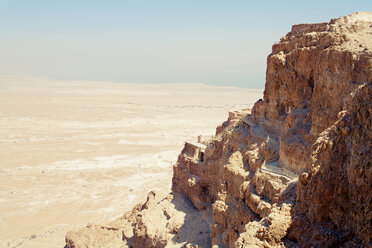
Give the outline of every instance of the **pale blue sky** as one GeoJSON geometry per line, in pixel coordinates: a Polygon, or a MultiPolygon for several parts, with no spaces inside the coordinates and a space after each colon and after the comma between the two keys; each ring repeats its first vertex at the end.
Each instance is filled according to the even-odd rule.
{"type": "Polygon", "coordinates": [[[60,79],[107,80],[122,82],[155,83],[192,82],[254,88],[263,88],[265,80],[266,58],[271,50],[271,45],[288,32],[292,24],[308,22],[321,22],[357,11],[372,11],[372,0],[339,1],[286,1],[182,0],[151,0],[91,1],[13,0],[0,0],[0,67],[26,73],[60,79]]]}

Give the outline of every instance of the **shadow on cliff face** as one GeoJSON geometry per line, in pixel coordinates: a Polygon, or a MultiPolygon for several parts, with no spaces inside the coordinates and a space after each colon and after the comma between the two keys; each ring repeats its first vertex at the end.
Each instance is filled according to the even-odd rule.
{"type": "Polygon", "coordinates": [[[210,230],[209,225],[212,221],[212,209],[201,212],[198,211],[190,200],[186,196],[181,193],[175,193],[173,198],[171,202],[174,206],[176,210],[185,213],[183,224],[174,234],[175,236],[170,240],[177,246],[181,245],[186,247],[198,245],[200,247],[211,247],[210,230]]]}
{"type": "Polygon", "coordinates": [[[296,193],[297,185],[297,181],[293,181],[288,185],[286,189],[281,192],[279,202],[279,206],[280,208],[283,203],[294,205],[296,200],[296,193]]]}
{"type": "Polygon", "coordinates": [[[291,207],[290,214],[292,221],[292,222],[287,232],[287,235],[280,240],[282,241],[284,247],[292,248],[296,248],[300,247],[300,246],[296,237],[292,235],[292,237],[290,231],[292,230],[294,221],[296,220],[296,213],[295,209],[296,199],[296,193],[298,182],[297,180],[290,183],[285,190],[282,191],[280,197],[278,205],[280,209],[284,204],[289,204],[291,207]]]}
{"type": "Polygon", "coordinates": [[[303,247],[371,247],[372,228],[371,213],[372,198],[371,193],[372,170],[371,161],[372,133],[371,129],[372,123],[372,81],[359,87],[350,101],[348,107],[338,114],[339,119],[319,136],[313,146],[312,151],[313,169],[308,173],[304,173],[300,176],[297,191],[297,202],[291,213],[293,221],[289,236],[298,239],[303,247]]]}

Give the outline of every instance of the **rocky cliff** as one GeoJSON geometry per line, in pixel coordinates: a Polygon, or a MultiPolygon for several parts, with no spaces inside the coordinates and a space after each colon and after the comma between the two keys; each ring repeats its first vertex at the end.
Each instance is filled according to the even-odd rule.
{"type": "Polygon", "coordinates": [[[66,235],[66,247],[180,247],[333,247],[371,247],[372,223],[372,166],[371,144],[372,139],[372,13],[360,12],[324,23],[294,25],[289,33],[273,46],[267,61],[266,85],[263,99],[256,102],[252,110],[247,110],[231,112],[227,121],[217,128],[216,135],[211,139],[202,143],[186,143],[173,169],[172,194],[163,196],[151,191],[145,204],[138,204],[132,212],[105,226],[89,226],[77,232],[71,232],[66,235]]]}

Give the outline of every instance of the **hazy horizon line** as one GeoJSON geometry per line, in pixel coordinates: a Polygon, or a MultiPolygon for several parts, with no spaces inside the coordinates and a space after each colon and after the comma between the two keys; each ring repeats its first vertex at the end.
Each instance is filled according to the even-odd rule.
{"type": "MultiPolygon", "coordinates": [[[[213,87],[235,88],[240,89],[240,88],[245,89],[264,90],[265,87],[259,88],[252,87],[252,85],[247,84],[247,87],[237,86],[236,84],[220,83],[196,82],[198,81],[187,81],[161,82],[150,82],[128,81],[113,80],[91,79],[84,79],[80,78],[80,79],[75,78],[65,79],[55,78],[50,76],[33,74],[17,71],[2,71],[2,68],[0,68],[0,75],[9,75],[17,77],[18,76],[26,77],[31,79],[50,80],[58,82],[82,82],[89,83],[87,82],[96,83],[107,83],[124,84],[153,85],[201,85],[213,87]]],[[[0,84],[2,83],[0,80],[0,84]]]]}

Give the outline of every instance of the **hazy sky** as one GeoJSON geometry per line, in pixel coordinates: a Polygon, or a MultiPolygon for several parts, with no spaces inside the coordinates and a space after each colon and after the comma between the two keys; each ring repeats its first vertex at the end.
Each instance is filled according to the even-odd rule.
{"type": "Polygon", "coordinates": [[[226,85],[255,88],[263,88],[265,80],[266,58],[271,50],[271,45],[288,32],[292,24],[308,22],[321,22],[361,10],[372,11],[372,0],[304,1],[289,1],[179,0],[147,0],[96,1],[18,0],[0,0],[0,68],[59,79],[80,79],[148,83],[195,82],[219,85],[226,85]]]}

